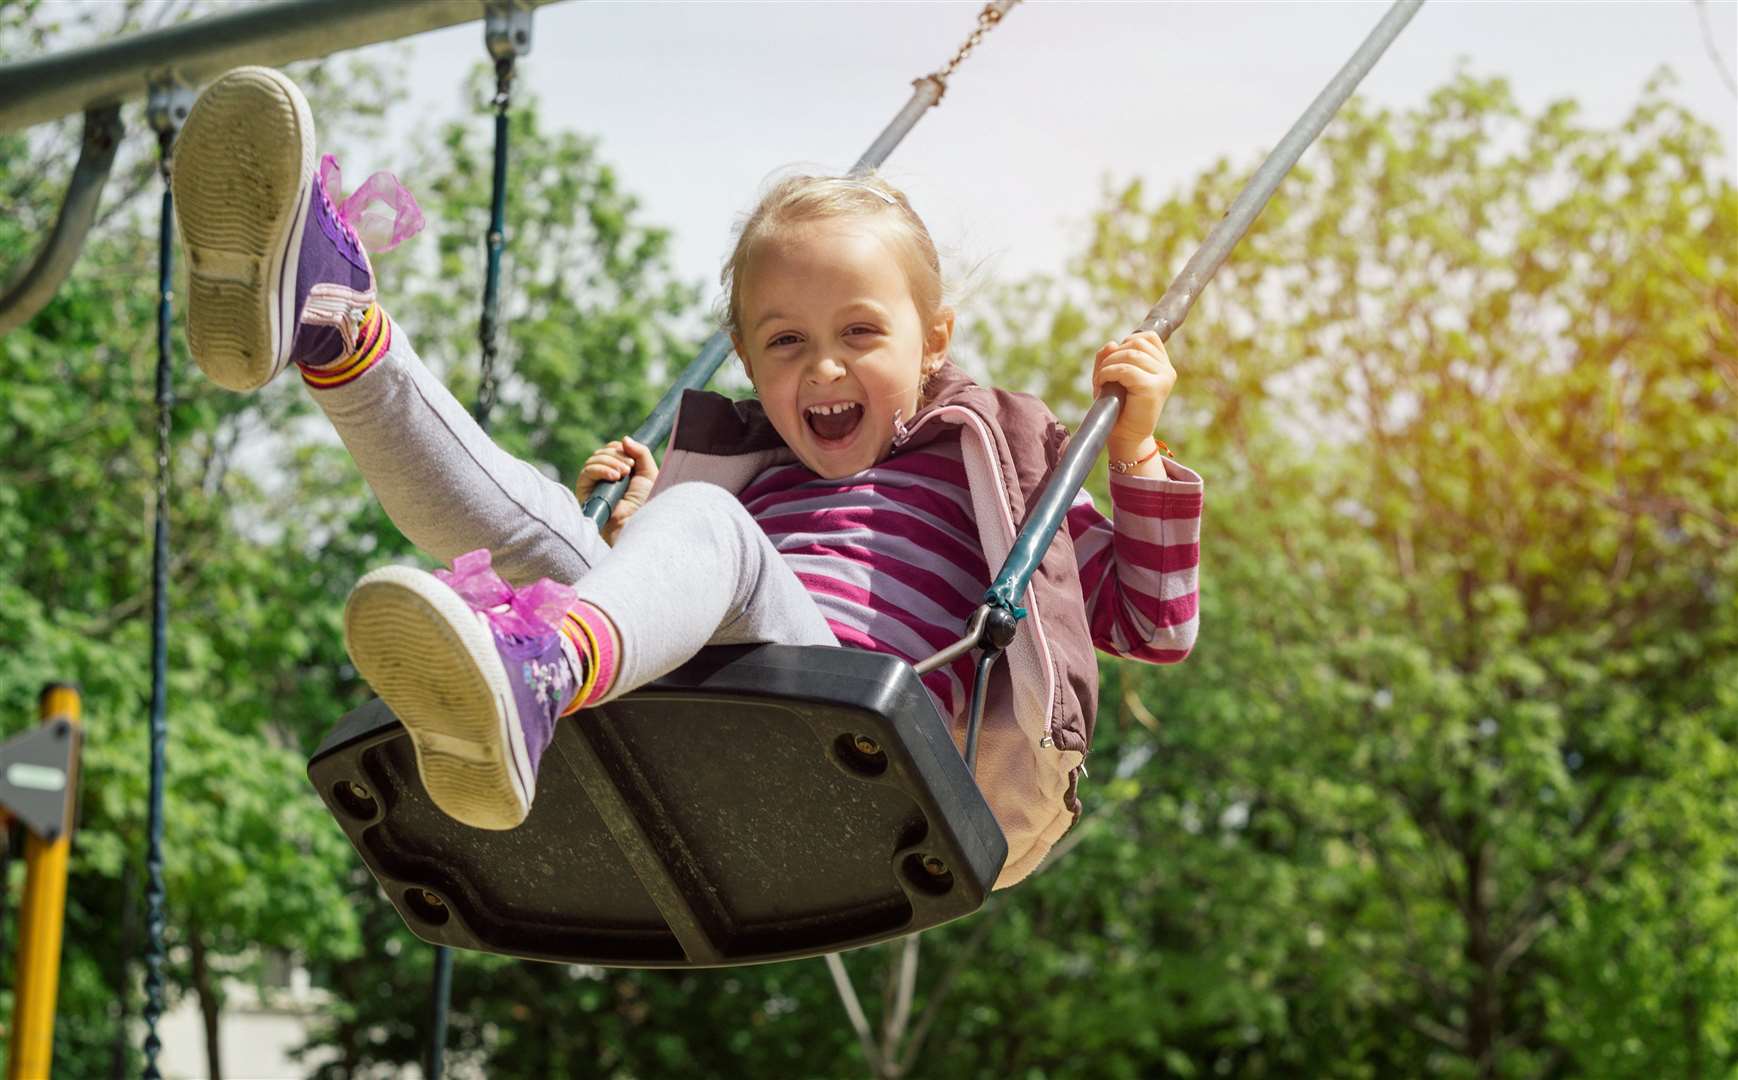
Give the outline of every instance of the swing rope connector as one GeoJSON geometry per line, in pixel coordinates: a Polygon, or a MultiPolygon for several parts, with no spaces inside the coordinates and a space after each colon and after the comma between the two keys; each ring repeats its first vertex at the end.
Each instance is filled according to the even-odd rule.
{"type": "Polygon", "coordinates": [[[509,107],[516,60],[530,54],[533,42],[533,11],[510,0],[489,0],[485,7],[484,34],[486,49],[495,62],[497,88],[492,104],[499,114],[509,107]]]}
{"type": "Polygon", "coordinates": [[[173,143],[191,111],[196,95],[194,89],[170,75],[150,83],[147,97],[146,118],[149,125],[158,135],[159,147],[159,170],[166,183],[170,176],[173,143]]]}
{"type": "Polygon", "coordinates": [[[507,62],[530,54],[533,41],[533,11],[511,0],[487,0],[485,8],[485,44],[489,53],[498,63],[507,62]]]}
{"type": "Polygon", "coordinates": [[[913,80],[913,87],[922,87],[926,82],[935,85],[934,104],[939,104],[948,86],[947,80],[972,53],[987,33],[998,25],[1004,16],[1020,0],[991,0],[978,13],[976,26],[946,64],[937,71],[913,80]]]}

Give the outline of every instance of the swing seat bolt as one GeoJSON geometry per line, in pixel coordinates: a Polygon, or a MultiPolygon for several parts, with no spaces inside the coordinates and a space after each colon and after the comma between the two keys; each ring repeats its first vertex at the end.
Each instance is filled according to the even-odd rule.
{"type": "Polygon", "coordinates": [[[938,857],[931,855],[923,857],[922,864],[925,871],[934,877],[942,877],[947,875],[948,869],[944,861],[938,857]]]}
{"type": "Polygon", "coordinates": [[[874,739],[866,735],[859,734],[854,736],[853,745],[857,751],[867,756],[873,756],[881,752],[879,745],[874,739]]]}
{"type": "Polygon", "coordinates": [[[343,780],[336,784],[332,790],[332,800],[336,807],[350,817],[360,822],[372,821],[379,813],[380,807],[368,789],[363,784],[349,780],[343,780]]]}
{"type": "Polygon", "coordinates": [[[435,893],[426,889],[422,889],[421,894],[423,901],[433,908],[442,909],[445,907],[444,901],[435,893]]]}

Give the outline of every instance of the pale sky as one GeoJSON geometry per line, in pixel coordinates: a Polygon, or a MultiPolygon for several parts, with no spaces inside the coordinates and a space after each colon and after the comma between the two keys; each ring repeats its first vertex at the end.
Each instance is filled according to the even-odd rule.
{"type": "MultiPolygon", "coordinates": [[[[979,267],[984,279],[1012,280],[1033,272],[1062,271],[1082,246],[1105,185],[1142,177],[1153,194],[1175,191],[1222,156],[1246,167],[1275,143],[1385,12],[1387,1],[1027,2],[1015,7],[954,76],[945,100],[919,123],[883,169],[925,217],[950,267],[979,267]]],[[[519,65],[518,87],[541,98],[546,123],[592,135],[628,190],[643,200],[643,220],[672,229],[677,273],[713,294],[733,223],[771,174],[794,165],[843,172],[909,97],[911,80],[941,66],[976,23],[977,0],[655,3],[648,0],[568,0],[536,11],[534,52],[519,65]]],[[[1580,102],[1585,122],[1609,126],[1628,114],[1651,75],[1664,66],[1675,72],[1674,97],[1721,132],[1729,175],[1738,180],[1738,103],[1709,55],[1694,0],[1429,0],[1359,89],[1368,100],[1396,110],[1416,107],[1463,66],[1474,75],[1506,77],[1528,110],[1565,97],[1580,102]]],[[[415,191],[409,141],[459,112],[465,75],[485,57],[480,21],[360,51],[407,74],[406,97],[392,114],[395,137],[375,146],[343,146],[346,179],[392,169],[415,191]]],[[[1738,66],[1738,0],[1705,0],[1712,40],[1728,73],[1738,66]]],[[[68,8],[99,0],[49,0],[68,8]]]]}
{"type": "MultiPolygon", "coordinates": [[[[908,192],[942,247],[1000,279],[1061,268],[1079,247],[1105,179],[1146,178],[1150,191],[1172,191],[1222,155],[1244,164],[1277,140],[1386,10],[1385,3],[1028,3],[1014,9],[953,78],[949,93],[897,150],[884,171],[908,192]]],[[[843,171],[908,98],[912,78],[939,68],[974,24],[978,3],[591,3],[562,3],[536,12],[534,53],[520,64],[520,85],[541,97],[547,121],[595,136],[626,187],[643,200],[646,219],[673,229],[678,273],[713,284],[734,222],[772,171],[797,163],[843,171]]],[[[1738,107],[1711,60],[1691,1],[1505,3],[1434,0],[1426,4],[1359,91],[1393,109],[1414,107],[1464,63],[1474,75],[1504,75],[1529,109],[1566,96],[1581,102],[1587,121],[1608,125],[1625,116],[1653,71],[1668,65],[1677,75],[1673,95],[1721,131],[1729,154],[1738,142],[1738,107]]],[[[377,48],[410,58],[408,100],[397,123],[454,115],[462,73],[484,56],[481,24],[470,24],[377,48]]],[[[1712,0],[1707,11],[1728,70],[1738,52],[1738,1],[1712,0]]],[[[351,177],[394,164],[381,160],[346,162],[351,177]]]]}

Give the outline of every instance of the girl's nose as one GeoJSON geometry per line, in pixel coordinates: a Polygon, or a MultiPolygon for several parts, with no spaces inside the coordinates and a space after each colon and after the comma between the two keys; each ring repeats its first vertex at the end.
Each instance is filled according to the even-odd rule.
{"type": "Polygon", "coordinates": [[[836,381],[846,375],[846,369],[842,362],[830,356],[823,355],[810,366],[809,375],[810,381],[814,383],[824,383],[836,381]]]}

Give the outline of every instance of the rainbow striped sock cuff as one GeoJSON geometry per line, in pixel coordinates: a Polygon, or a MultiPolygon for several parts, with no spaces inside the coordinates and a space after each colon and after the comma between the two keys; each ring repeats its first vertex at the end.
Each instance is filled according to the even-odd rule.
{"type": "Polygon", "coordinates": [[[560,630],[567,635],[585,662],[586,670],[584,679],[572,702],[560,715],[565,716],[595,704],[607,695],[613,687],[620,647],[613,625],[603,611],[584,601],[580,601],[566,614],[560,630]]]}
{"type": "Polygon", "coordinates": [[[301,372],[304,382],[314,389],[329,389],[352,382],[372,367],[391,348],[392,322],[377,302],[370,306],[364,315],[357,332],[357,349],[331,364],[315,368],[303,366],[301,372]]]}

